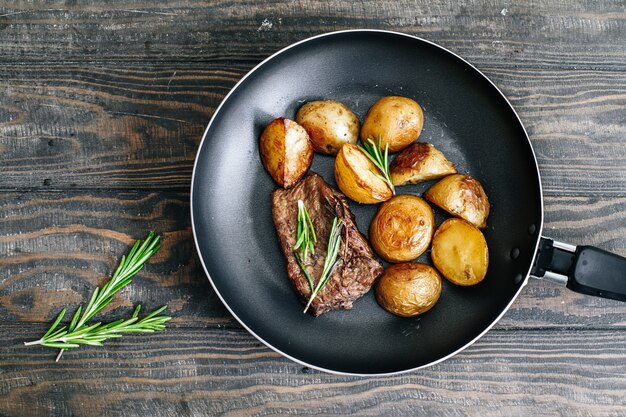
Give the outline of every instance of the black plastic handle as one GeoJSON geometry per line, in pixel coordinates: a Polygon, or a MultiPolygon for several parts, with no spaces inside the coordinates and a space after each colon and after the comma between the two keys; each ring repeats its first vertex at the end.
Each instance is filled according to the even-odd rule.
{"type": "Polygon", "coordinates": [[[563,283],[570,289],[580,293],[617,300],[626,301],[626,258],[617,255],[592,246],[573,246],[556,242],[554,240],[542,237],[537,258],[530,275],[540,278],[544,278],[563,283]]]}

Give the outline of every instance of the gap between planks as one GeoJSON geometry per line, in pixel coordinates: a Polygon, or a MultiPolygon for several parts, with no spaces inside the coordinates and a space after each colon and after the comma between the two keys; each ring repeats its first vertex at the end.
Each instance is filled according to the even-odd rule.
{"type": "MultiPolygon", "coordinates": [[[[515,332],[595,332],[601,331],[604,332],[622,332],[626,331],[626,327],[618,326],[593,326],[583,325],[579,326],[571,325],[563,325],[527,327],[515,326],[498,327],[498,323],[496,323],[493,328],[489,329],[487,333],[494,332],[502,333],[515,332]]],[[[252,335],[232,318],[230,323],[198,325],[197,324],[187,325],[176,324],[167,326],[167,330],[177,331],[186,330],[192,331],[209,330],[222,330],[233,331],[252,335]]],[[[23,328],[27,326],[31,328],[36,328],[42,326],[49,326],[53,322],[27,322],[9,321],[0,323],[0,327],[18,327],[23,328]]]]}

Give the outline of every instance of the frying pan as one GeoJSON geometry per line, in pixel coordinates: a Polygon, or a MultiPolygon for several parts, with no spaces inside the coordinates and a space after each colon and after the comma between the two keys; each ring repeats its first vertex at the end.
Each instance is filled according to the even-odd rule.
{"type": "MultiPolygon", "coordinates": [[[[470,345],[496,323],[520,292],[530,275],[559,282],[575,291],[626,300],[626,259],[592,247],[576,247],[542,237],[543,213],[541,184],[536,160],[525,129],[511,105],[493,83],[469,63],[439,45],[411,36],[387,31],[357,30],[330,33],[301,41],[272,55],[247,74],[224,99],[207,127],[195,161],[191,194],[191,209],[194,237],[203,267],[216,292],[233,316],[253,335],[274,350],[306,366],[334,373],[364,375],[400,373],[438,363],[470,345]],[[424,108],[425,122],[420,140],[431,142],[456,164],[459,171],[480,179],[493,207],[484,233],[489,247],[490,263],[485,281],[473,287],[459,287],[445,282],[438,305],[418,318],[408,319],[391,315],[376,304],[372,291],[354,303],[353,310],[334,311],[315,318],[303,312],[289,281],[271,218],[271,192],[276,186],[264,170],[258,152],[258,138],[265,125],[278,116],[293,118],[300,105],[315,99],[336,99],[348,105],[362,121],[368,109],[380,96],[399,95],[416,99],[424,108]]],[[[359,229],[365,233],[378,207],[350,202],[359,229]]],[[[315,155],[312,169],[335,187],[332,156],[315,155]]],[[[399,188],[399,193],[421,195],[433,182],[399,188]]],[[[447,217],[442,211],[435,211],[438,224],[447,217]]],[[[428,252],[417,260],[430,263],[428,252]]]]}

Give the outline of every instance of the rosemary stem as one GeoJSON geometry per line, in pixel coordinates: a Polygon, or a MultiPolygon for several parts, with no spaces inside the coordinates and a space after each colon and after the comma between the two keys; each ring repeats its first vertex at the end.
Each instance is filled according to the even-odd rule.
{"type": "Polygon", "coordinates": [[[26,346],[39,345],[43,343],[44,341],[43,339],[39,339],[39,340],[28,342],[24,342],[25,347],[26,346]]]}
{"type": "Polygon", "coordinates": [[[303,313],[306,313],[308,310],[313,300],[317,294],[318,293],[313,293],[305,307],[303,311],[303,313]]]}

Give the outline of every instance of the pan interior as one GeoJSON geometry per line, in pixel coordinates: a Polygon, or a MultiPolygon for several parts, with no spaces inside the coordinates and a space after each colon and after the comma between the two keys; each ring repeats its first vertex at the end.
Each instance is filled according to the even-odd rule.
{"type": "MultiPolygon", "coordinates": [[[[541,226],[541,193],[535,160],[524,130],[511,107],[490,82],[463,60],[430,43],[400,34],[367,31],[337,33],[312,39],[296,45],[269,59],[243,80],[226,99],[207,130],[197,158],[192,191],[192,213],[199,253],[215,288],[234,315],[261,340],[285,354],[311,366],[337,372],[371,374],[399,372],[426,365],[446,357],[475,339],[501,315],[520,289],[529,270],[541,226]],[[265,125],[278,116],[293,118],[300,105],[314,99],[336,99],[348,105],[362,121],[369,107],[381,96],[398,95],[414,98],[424,107],[425,123],[420,140],[432,143],[456,164],[460,173],[469,173],[481,181],[493,207],[485,231],[491,261],[486,279],[477,286],[462,289],[445,281],[441,299],[431,311],[416,319],[397,318],[378,306],[371,290],[348,311],[334,311],[317,318],[305,315],[289,282],[271,218],[271,192],[276,186],[264,170],[258,154],[258,138],[265,125]],[[511,258],[512,249],[520,251],[516,259],[511,258]]],[[[360,230],[366,233],[377,206],[350,202],[360,230]]],[[[312,168],[334,187],[333,158],[316,154],[312,168]]],[[[399,193],[420,195],[431,183],[397,188],[399,193]]],[[[449,217],[437,209],[437,224],[449,217]]],[[[418,261],[431,263],[428,251],[418,261]]]]}

